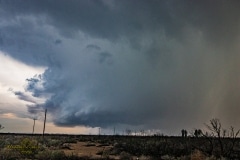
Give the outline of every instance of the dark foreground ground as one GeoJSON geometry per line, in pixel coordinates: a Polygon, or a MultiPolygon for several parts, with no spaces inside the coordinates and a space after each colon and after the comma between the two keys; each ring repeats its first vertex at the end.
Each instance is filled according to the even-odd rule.
{"type": "Polygon", "coordinates": [[[220,139],[211,137],[179,137],[157,136],[120,136],[86,135],[70,135],[48,134],[44,136],[36,134],[35,135],[27,134],[10,134],[2,133],[0,136],[0,160],[11,159],[11,160],[18,159],[40,159],[45,160],[47,159],[56,160],[60,159],[71,160],[108,159],[120,159],[124,160],[137,159],[148,160],[175,159],[183,160],[228,159],[240,159],[240,139],[238,138],[233,139],[229,138],[224,138],[220,139]]]}

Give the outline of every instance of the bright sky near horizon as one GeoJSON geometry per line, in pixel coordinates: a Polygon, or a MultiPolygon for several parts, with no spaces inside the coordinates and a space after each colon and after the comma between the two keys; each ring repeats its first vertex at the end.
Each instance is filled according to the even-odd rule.
{"type": "MultiPolygon", "coordinates": [[[[20,133],[31,133],[33,128],[33,118],[38,118],[33,115],[27,111],[26,105],[30,103],[32,102],[27,102],[20,99],[14,94],[13,88],[18,91],[24,92],[24,87],[26,84],[26,79],[33,76],[37,74],[42,74],[46,68],[43,67],[29,66],[14,59],[7,54],[0,51],[0,75],[1,79],[0,84],[0,95],[1,99],[0,108],[0,120],[1,124],[4,128],[3,132],[20,133]]],[[[96,129],[94,129],[83,127],[66,127],[64,128],[55,126],[53,123],[48,121],[47,124],[47,133],[57,133],[76,134],[80,134],[98,133],[96,129]]],[[[42,114],[36,121],[35,129],[35,133],[42,133],[43,123],[42,119],[44,112],[42,114]]],[[[46,101],[40,99],[35,98],[35,99],[39,103],[46,101]]]]}
{"type": "Polygon", "coordinates": [[[206,0],[198,1],[185,0],[181,1],[173,0],[81,0],[77,1],[73,0],[0,0],[0,122],[5,128],[0,132],[32,132],[33,118],[37,118],[36,132],[41,133],[43,122],[43,110],[48,109],[46,132],[51,133],[98,134],[98,128],[101,127],[103,132],[112,133],[115,127],[121,134],[126,128],[139,131],[143,129],[178,135],[182,129],[192,130],[196,128],[203,128],[205,123],[214,118],[219,118],[227,128],[231,125],[240,128],[239,122],[240,102],[240,44],[240,1],[215,0],[211,1],[206,0]]]}

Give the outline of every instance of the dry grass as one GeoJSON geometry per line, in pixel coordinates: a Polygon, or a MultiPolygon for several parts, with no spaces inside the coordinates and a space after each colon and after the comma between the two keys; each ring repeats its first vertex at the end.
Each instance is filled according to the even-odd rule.
{"type": "Polygon", "coordinates": [[[191,160],[206,160],[206,156],[200,151],[198,150],[194,150],[192,154],[191,155],[191,160]]]}

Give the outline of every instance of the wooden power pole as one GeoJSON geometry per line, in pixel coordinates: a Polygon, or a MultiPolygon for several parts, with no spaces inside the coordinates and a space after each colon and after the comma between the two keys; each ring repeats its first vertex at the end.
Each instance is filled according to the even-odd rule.
{"type": "Polygon", "coordinates": [[[45,116],[44,121],[43,134],[43,139],[44,137],[45,129],[46,119],[47,109],[45,109],[45,116]]]}
{"type": "Polygon", "coordinates": [[[34,121],[32,134],[34,134],[35,124],[35,122],[36,118],[33,118],[34,121]]]}

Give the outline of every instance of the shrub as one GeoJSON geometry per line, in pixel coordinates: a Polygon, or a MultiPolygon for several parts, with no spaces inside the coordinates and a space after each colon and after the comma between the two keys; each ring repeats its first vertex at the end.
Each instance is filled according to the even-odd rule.
{"type": "Polygon", "coordinates": [[[37,159],[42,160],[50,159],[53,160],[66,159],[66,157],[63,151],[54,151],[47,150],[39,152],[38,153],[36,156],[37,159]]]}
{"type": "Polygon", "coordinates": [[[14,151],[12,151],[12,150],[8,148],[5,148],[1,150],[0,153],[0,159],[6,160],[4,159],[8,160],[13,159],[11,160],[17,159],[19,159],[17,158],[21,156],[18,152],[14,151]]]}
{"type": "Polygon", "coordinates": [[[132,156],[128,153],[126,152],[121,152],[120,155],[120,160],[133,160],[132,156]]]}

